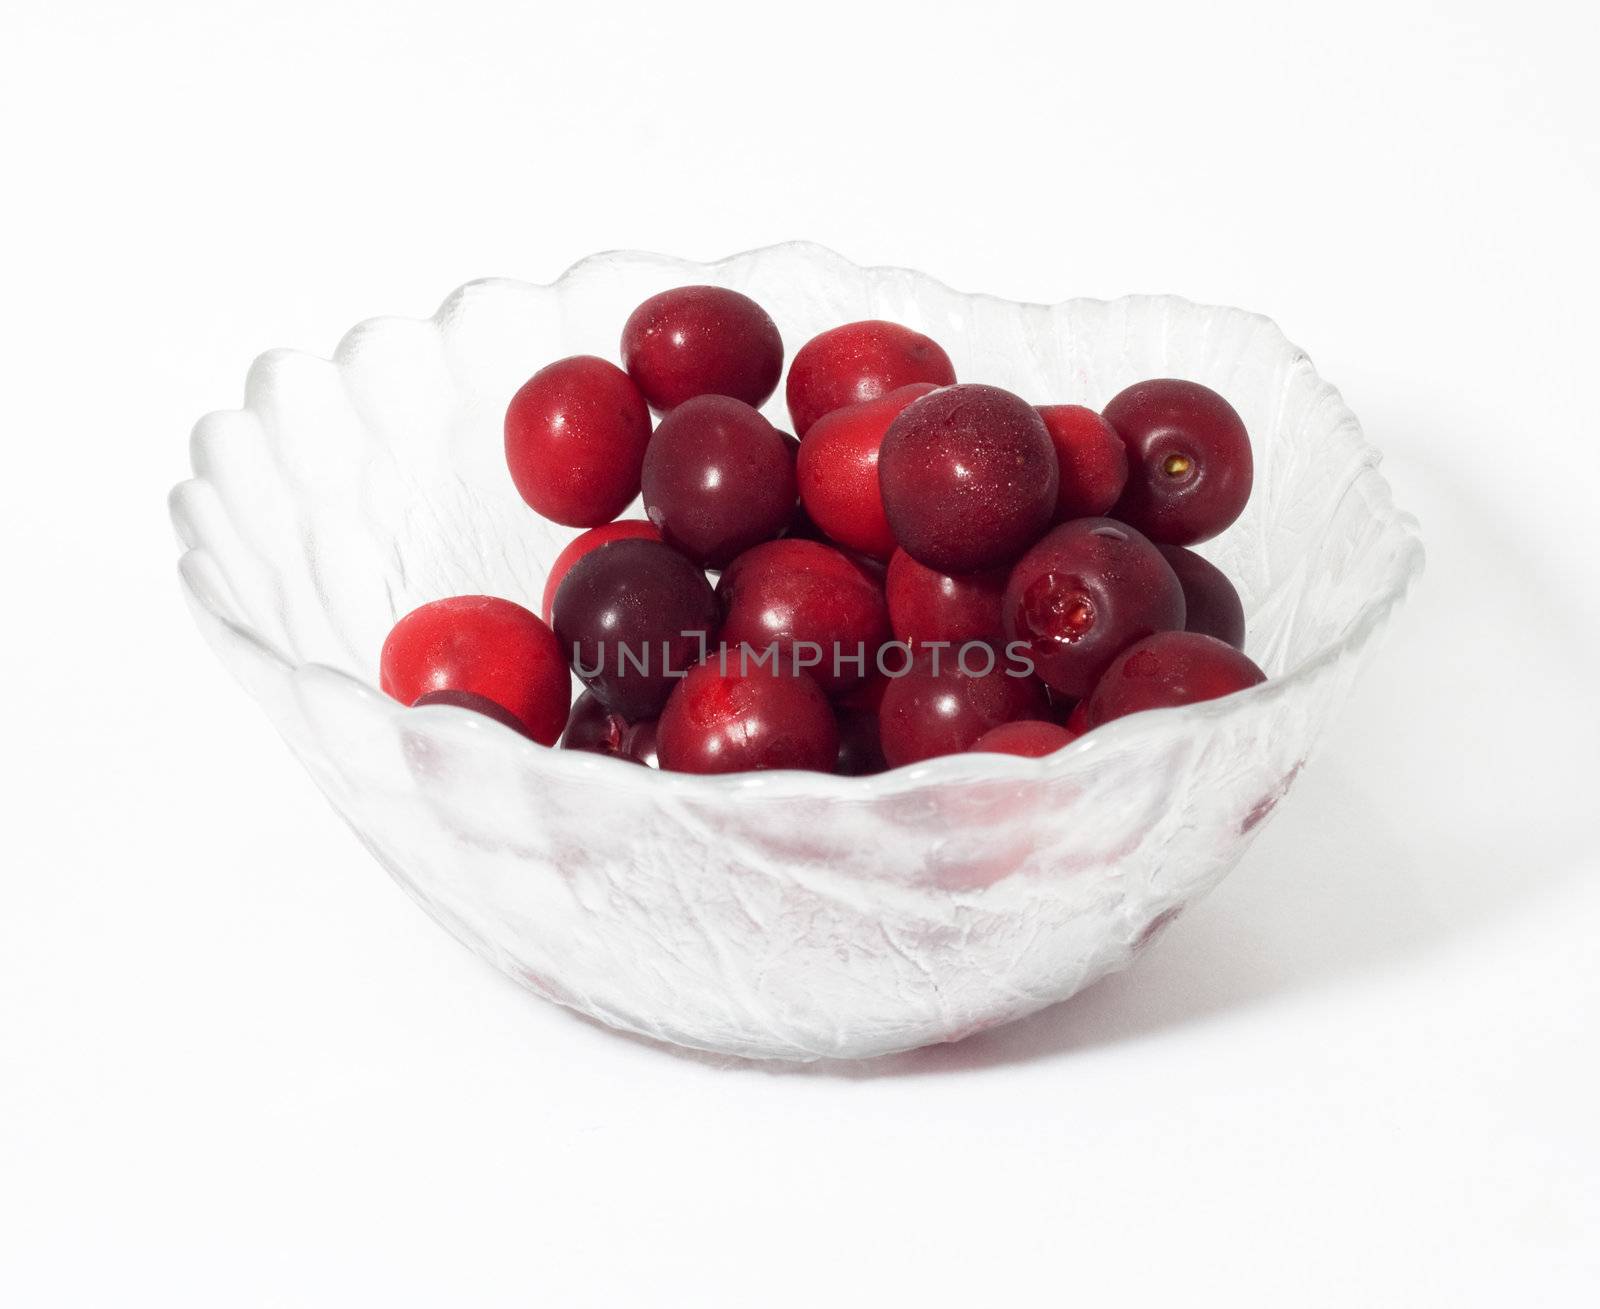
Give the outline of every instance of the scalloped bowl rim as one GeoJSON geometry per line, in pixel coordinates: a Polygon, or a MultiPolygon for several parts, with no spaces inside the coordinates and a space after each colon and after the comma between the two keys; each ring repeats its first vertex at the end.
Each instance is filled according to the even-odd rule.
{"type": "MultiPolygon", "coordinates": [[[[760,792],[865,801],[947,783],[1039,779],[1076,770],[1100,748],[1136,734],[1186,728],[1191,736],[1248,705],[1285,694],[1343,658],[1359,651],[1407,594],[1424,566],[1425,555],[1414,516],[1391,503],[1391,513],[1408,539],[1387,586],[1368,599],[1343,636],[1254,688],[1198,704],[1140,712],[1105,724],[1041,759],[976,751],[946,755],[861,778],[792,769],[705,775],[640,768],[637,764],[592,753],[543,746],[486,717],[453,706],[406,707],[357,676],[324,662],[295,660],[268,639],[218,609],[188,575],[192,562],[211,554],[203,545],[186,547],[178,558],[186,592],[210,617],[290,677],[303,673],[328,678],[385,713],[448,730],[468,731],[540,758],[541,766],[627,785],[638,783],[691,797],[760,792]]],[[[1309,358],[1268,316],[1234,307],[1204,304],[1176,295],[1135,294],[1111,299],[1072,297],[1058,302],[1018,301],[988,293],[961,291],[926,273],[893,265],[861,265],[816,242],[787,241],[704,262],[626,248],[599,252],[576,261],[548,284],[498,276],[471,280],[454,289],[426,319],[391,314],[362,320],[345,333],[330,356],[284,347],[263,352],[252,364],[247,380],[264,360],[276,357],[308,357],[340,368],[366,334],[390,324],[443,326],[455,303],[478,288],[499,286],[527,290],[555,290],[594,264],[618,260],[664,260],[707,272],[777,251],[819,254],[863,273],[899,273],[970,300],[1014,307],[1055,310],[1072,305],[1153,302],[1235,314],[1270,332],[1309,363],[1309,358]]],[[[1316,373],[1358,440],[1356,479],[1369,474],[1389,489],[1378,468],[1381,458],[1336,387],[1316,373]]],[[[181,497],[189,485],[204,481],[191,451],[193,477],[175,486],[169,496],[170,514],[183,540],[181,497]]],[[[245,406],[202,416],[195,433],[216,415],[250,412],[248,379],[245,406]]]]}

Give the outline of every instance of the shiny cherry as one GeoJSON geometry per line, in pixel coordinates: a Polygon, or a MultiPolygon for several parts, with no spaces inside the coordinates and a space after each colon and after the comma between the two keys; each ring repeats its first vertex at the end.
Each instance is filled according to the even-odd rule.
{"type": "Polygon", "coordinates": [[[781,374],[784,350],[778,327],[758,303],[737,291],[713,286],[695,285],[675,288],[648,298],[633,311],[622,330],[621,347],[623,364],[651,407],[662,414],[701,394],[728,395],[758,408],[773,394],[781,374]]]}
{"type": "Polygon", "coordinates": [[[380,655],[380,684],[385,692],[408,706],[433,691],[467,692],[493,703],[517,720],[526,734],[543,745],[554,745],[565,725],[571,692],[570,679],[558,640],[538,617],[518,604],[494,596],[457,596],[424,604],[399,620],[385,641],[380,655]]]}
{"type": "Polygon", "coordinates": [[[1243,653],[1216,638],[1192,632],[1162,632],[1147,638],[1126,649],[1112,662],[1088,699],[1086,717],[1091,727],[1140,711],[1191,704],[1221,697],[1265,682],[1264,672],[1243,653]]]}
{"type": "Polygon", "coordinates": [[[647,763],[654,761],[654,721],[647,719],[631,724],[621,715],[609,709],[589,690],[579,696],[572,709],[566,729],[560,741],[561,748],[602,754],[632,762],[647,763]]]}
{"type": "Polygon", "coordinates": [[[1157,545],[1158,549],[1177,575],[1185,596],[1186,608],[1185,630],[1215,637],[1240,650],[1244,648],[1246,628],[1242,602],[1230,579],[1217,567],[1199,555],[1181,546],[1157,545]]]}
{"type": "Polygon", "coordinates": [[[846,324],[821,333],[801,348],[792,361],[786,385],[787,403],[797,434],[804,439],[813,423],[835,409],[874,400],[911,383],[926,382],[941,386],[955,382],[954,368],[944,350],[929,337],[898,324],[877,319],[846,324]]]}
{"type": "Polygon", "coordinates": [[[1005,568],[955,576],[925,567],[900,549],[890,557],[886,581],[886,593],[892,631],[897,640],[913,645],[934,641],[946,641],[957,645],[971,640],[1001,645],[1006,640],[1001,617],[1001,602],[1009,572],[1005,568]]]}
{"type": "Polygon", "coordinates": [[[891,421],[915,400],[938,388],[933,383],[913,383],[876,399],[834,410],[814,422],[799,449],[797,471],[801,501],[812,522],[830,539],[856,552],[885,560],[896,548],[883,505],[878,472],[879,448],[891,421]]]}
{"type": "Polygon", "coordinates": [[[468,691],[442,689],[425,693],[414,701],[412,707],[446,706],[464,709],[491,719],[524,736],[531,736],[519,718],[502,706],[484,696],[468,691]]]}
{"type": "Polygon", "coordinates": [[[987,671],[983,662],[969,657],[965,672],[954,651],[919,651],[904,675],[888,679],[878,717],[882,748],[888,765],[898,767],[936,756],[963,752],[991,728],[1020,719],[1045,717],[1046,708],[1042,689],[1033,677],[1017,676],[1000,651],[987,671]]]}
{"type": "Polygon", "coordinates": [[[1010,754],[1035,758],[1050,754],[1075,740],[1077,735],[1056,723],[1036,720],[1024,720],[1002,724],[987,731],[970,747],[968,751],[1010,754]]]}
{"type": "Polygon", "coordinates": [[[783,435],[752,407],[732,397],[705,395],[684,402],[662,419],[644,460],[642,483],[645,512],[666,541],[703,566],[721,569],[745,549],[778,536],[791,521],[797,498],[794,462],[783,435]]]}
{"type": "Polygon", "coordinates": [[[1077,405],[1050,405],[1038,407],[1057,454],[1059,478],[1056,520],[1106,515],[1121,497],[1129,474],[1127,451],[1118,432],[1103,416],[1086,407],[1077,405]]]}
{"type": "Polygon", "coordinates": [[[625,519],[591,528],[573,539],[557,556],[551,567],[542,597],[542,615],[547,623],[551,622],[554,596],[566,574],[577,561],[590,551],[615,540],[639,538],[660,541],[660,534],[653,524],[643,520],[625,519]]]}
{"type": "Polygon", "coordinates": [[[837,760],[839,734],[831,705],[817,684],[807,675],[772,671],[766,668],[742,670],[735,654],[724,661],[716,654],[681,680],[671,694],[657,724],[657,748],[662,769],[696,773],[716,773],[768,769],[802,769],[831,772],[837,760]]]}
{"type": "Polygon", "coordinates": [[[584,555],[572,566],[556,593],[553,606],[555,633],[574,670],[598,700],[631,722],[655,715],[682,674],[702,659],[718,620],[715,596],[702,571],[666,544],[645,539],[626,539],[608,543],[584,555]]]}
{"type": "Polygon", "coordinates": [[[860,684],[874,668],[878,650],[891,636],[882,586],[866,569],[831,546],[811,541],[786,539],[758,545],[739,557],[721,574],[716,591],[724,617],[719,638],[725,646],[748,646],[757,656],[773,651],[786,669],[798,665],[811,673],[823,688],[833,694],[860,684]]]}
{"type": "Polygon", "coordinates": [[[1130,645],[1158,631],[1183,629],[1185,612],[1183,592],[1175,573],[1152,544],[1130,526],[1104,518],[1083,518],[1057,526],[1025,555],[1011,571],[1001,606],[1008,640],[1025,643],[1040,678],[1054,690],[1072,698],[1087,695],[1113,658],[1130,645]]]}
{"type": "Polygon", "coordinates": [[[507,408],[504,426],[505,452],[510,473],[522,498],[541,515],[568,526],[587,527],[611,521],[638,494],[642,464],[651,435],[650,415],[643,397],[629,376],[613,364],[593,356],[574,356],[545,366],[518,390],[507,408]]]}
{"type": "Polygon", "coordinates": [[[1129,478],[1123,493],[1111,515],[1137,528],[1156,543],[1187,545],[1213,538],[1238,518],[1248,500],[1254,476],[1250,440],[1240,416],[1221,395],[1195,382],[1173,379],[1160,379],[1137,383],[1115,396],[1103,413],[1122,438],[1129,458],[1129,478]]]}
{"type": "Polygon", "coordinates": [[[880,446],[879,471],[887,519],[900,547],[925,566],[947,573],[974,572],[1012,562],[1046,530],[1056,512],[1058,479],[1057,459],[1048,430],[1036,410],[1015,395],[992,386],[967,384],[945,387],[916,400],[893,420],[880,446]]]}

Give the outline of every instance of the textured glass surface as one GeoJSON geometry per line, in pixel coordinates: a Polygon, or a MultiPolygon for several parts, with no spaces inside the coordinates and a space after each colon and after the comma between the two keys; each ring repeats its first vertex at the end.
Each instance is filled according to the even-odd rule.
{"type": "MultiPolygon", "coordinates": [[[[1157,296],[1033,306],[956,292],[915,271],[859,267],[820,247],[791,243],[707,265],[630,252],[587,259],[550,287],[489,280],[460,288],[430,320],[377,319],[354,328],[329,359],[275,350],[252,366],[242,409],[205,416],[192,437],[193,478],[172,493],[184,585],[202,631],[380,862],[450,933],[534,991],[618,1027],[691,1047],[766,1058],[862,1057],[960,1037],[1057,1002],[1131,959],[1156,931],[1232,868],[1348,692],[1377,632],[1422,565],[1413,522],[1397,509],[1353,414],[1271,321],[1253,314],[1157,296]],[[753,294],[781,325],[789,355],[815,332],[851,319],[886,317],[930,333],[948,349],[961,378],[1007,386],[1033,401],[1102,404],[1127,383],[1154,375],[1193,378],[1222,391],[1243,415],[1255,442],[1256,491],[1242,520],[1202,550],[1237,581],[1249,616],[1248,650],[1274,680],[1227,701],[1121,719],[1046,760],[965,754],[862,780],[786,772],[703,779],[535,745],[488,720],[451,707],[406,711],[375,690],[378,650],[393,620],[419,603],[457,592],[492,592],[537,608],[547,565],[574,532],[543,521],[522,505],[503,466],[500,423],[507,398],[537,366],[579,351],[615,358],[622,321],[645,295],[686,282],[717,282],[753,294]]],[[[785,428],[781,386],[767,413],[785,428]]]]}

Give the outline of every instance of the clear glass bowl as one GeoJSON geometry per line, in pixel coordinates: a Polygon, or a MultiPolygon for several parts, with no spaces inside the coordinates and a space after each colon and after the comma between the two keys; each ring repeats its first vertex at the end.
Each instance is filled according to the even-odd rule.
{"type": "MultiPolygon", "coordinates": [[[[205,416],[192,436],[193,478],[172,493],[182,580],[202,631],[377,859],[453,935],[531,990],[619,1028],[704,1051],[788,1059],[870,1056],[961,1037],[1056,1003],[1133,958],[1175,914],[1228,872],[1289,786],[1423,562],[1413,521],[1397,509],[1353,414],[1269,319],[1163,296],[1037,305],[957,292],[918,272],[860,267],[816,245],[786,244],[706,265],[635,252],[593,256],[547,287],[494,279],[461,287],[430,320],[378,319],[353,328],[329,361],[291,350],[266,353],[250,370],[243,409],[205,416]],[[543,748],[457,708],[403,709],[375,689],[377,654],[392,621],[416,605],[451,593],[494,593],[536,607],[548,565],[573,532],[541,520],[521,503],[501,460],[504,403],[535,367],[578,351],[614,357],[623,320],[645,295],[692,281],[724,284],[754,295],[781,325],[790,353],[819,329],[868,316],[902,321],[939,339],[963,378],[1003,385],[1034,401],[1102,404],[1124,385],[1153,375],[1193,378],[1222,391],[1244,416],[1256,446],[1256,491],[1241,521],[1201,551],[1226,568],[1246,602],[1250,652],[1273,680],[1223,701],[1120,719],[1046,760],[963,754],[863,779],[786,772],[712,778],[658,773],[598,756],[543,748]]],[[[784,428],[781,387],[768,412],[784,428]]]]}

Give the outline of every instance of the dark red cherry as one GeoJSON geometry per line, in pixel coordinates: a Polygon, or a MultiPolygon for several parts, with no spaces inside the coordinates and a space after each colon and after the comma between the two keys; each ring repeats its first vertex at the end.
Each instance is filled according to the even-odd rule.
{"type": "Polygon", "coordinates": [[[1026,643],[1039,677],[1054,690],[1072,698],[1086,696],[1114,657],[1130,645],[1157,631],[1182,629],[1185,615],[1183,592],[1175,573],[1152,544],[1130,526],[1104,518],[1084,518],[1057,526],[1025,555],[1012,570],[1001,605],[1008,640],[1026,643]]]}
{"type": "Polygon", "coordinates": [[[1002,724],[984,733],[968,750],[975,752],[1001,753],[1036,758],[1050,754],[1075,740],[1076,735],[1056,723],[1034,720],[1026,720],[1002,724]]]}
{"type": "Polygon", "coordinates": [[[632,762],[653,763],[655,723],[648,719],[632,724],[619,714],[609,709],[591,692],[585,691],[579,696],[572,709],[567,726],[560,743],[561,748],[598,753],[632,762]]]}
{"type": "Polygon", "coordinates": [[[438,705],[464,709],[491,719],[524,736],[529,736],[527,729],[517,717],[500,705],[484,696],[467,691],[445,689],[427,692],[416,699],[411,707],[418,708],[438,705]]]}
{"type": "Polygon", "coordinates": [[[1189,545],[1214,537],[1238,518],[1248,500],[1253,480],[1252,452],[1245,426],[1236,411],[1221,395],[1198,383],[1171,378],[1137,383],[1115,396],[1103,413],[1122,438],[1129,458],[1129,480],[1112,514],[1161,544],[1189,545]]]}
{"type": "Polygon", "coordinates": [[[797,498],[794,462],[783,435],[746,403],[726,396],[704,395],[684,402],[663,418],[645,456],[642,479],[644,505],[649,519],[660,531],[664,540],[704,567],[721,568],[749,547],[778,536],[791,521],[797,498]]]}
{"type": "Polygon", "coordinates": [[[1224,573],[1203,557],[1181,546],[1157,545],[1160,551],[1177,576],[1184,592],[1186,607],[1185,630],[1215,637],[1240,650],[1244,648],[1246,630],[1243,606],[1237,591],[1224,573]]]}
{"type": "Polygon", "coordinates": [[[385,641],[380,658],[380,681],[383,691],[408,706],[433,691],[467,692],[492,702],[518,721],[527,735],[544,745],[554,745],[565,725],[571,692],[570,680],[558,640],[536,615],[511,601],[489,596],[460,596],[426,603],[400,619],[385,641]]]}
{"type": "Polygon", "coordinates": [[[701,285],[674,288],[643,301],[628,318],[621,337],[623,365],[653,409],[662,414],[697,396],[711,394],[730,396],[757,408],[773,394],[781,374],[784,350],[779,331],[770,316],[753,300],[735,290],[701,285]]]}
{"type": "Polygon", "coordinates": [[[644,520],[627,519],[601,525],[585,531],[568,543],[557,556],[550,569],[542,599],[542,615],[547,623],[551,622],[554,597],[561,582],[574,563],[590,551],[615,540],[628,539],[647,539],[659,541],[661,537],[654,525],[644,520]]]}
{"type": "Polygon", "coordinates": [[[506,458],[511,475],[522,498],[541,515],[568,526],[589,527],[613,520],[639,492],[641,467],[652,433],[646,402],[625,372],[595,356],[574,356],[545,366],[518,390],[507,409],[504,428],[506,458]]]}
{"type": "Polygon", "coordinates": [[[1086,717],[1091,727],[1140,711],[1191,704],[1220,697],[1260,684],[1267,679],[1259,667],[1241,652],[1216,638],[1192,632],[1162,632],[1134,644],[1115,659],[1089,697],[1086,717]]]}
{"type": "Polygon", "coordinates": [[[746,646],[757,655],[773,654],[787,670],[799,666],[832,694],[860,684],[874,668],[878,650],[891,636],[882,586],[866,569],[831,546],[811,541],[786,539],[758,545],[739,557],[721,574],[716,591],[724,617],[719,639],[726,647],[746,646]]]}
{"type": "Polygon", "coordinates": [[[858,553],[886,560],[896,548],[883,505],[878,472],[879,451],[882,439],[893,419],[913,401],[938,388],[931,383],[914,383],[872,400],[830,411],[813,424],[799,450],[797,470],[801,501],[812,522],[832,540],[858,553]]]}
{"type": "Polygon", "coordinates": [[[704,656],[717,622],[716,600],[706,576],[685,557],[663,543],[644,539],[626,539],[608,543],[584,555],[572,566],[557,591],[553,605],[555,633],[575,672],[603,705],[631,721],[655,716],[677,681],[704,656]]]}
{"type": "Polygon", "coordinates": [[[898,767],[936,756],[963,752],[991,728],[1020,719],[1045,717],[1046,708],[1042,689],[1033,677],[1013,675],[1019,671],[1008,663],[1003,652],[990,651],[995,662],[989,668],[971,645],[960,651],[920,651],[904,675],[888,679],[878,717],[882,748],[888,765],[898,767]]]}
{"type": "Polygon", "coordinates": [[[836,714],[839,731],[839,744],[834,771],[844,776],[859,776],[875,774],[888,767],[883,756],[877,715],[869,711],[847,708],[840,706],[836,714]]]}
{"type": "Polygon", "coordinates": [[[787,403],[797,434],[804,439],[813,423],[835,409],[874,400],[907,385],[921,381],[944,386],[955,382],[955,372],[945,351],[929,337],[898,324],[878,319],[846,324],[821,333],[803,346],[792,360],[786,386],[787,403]]]}
{"type": "Polygon", "coordinates": [[[1051,523],[1057,505],[1058,465],[1048,430],[1036,410],[1015,395],[995,387],[967,384],[946,387],[916,400],[893,420],[881,444],[879,471],[887,520],[900,546],[921,564],[944,573],[970,573],[1010,563],[1032,544],[1051,523]]]}
{"type": "Polygon", "coordinates": [[[1065,521],[1080,517],[1106,515],[1122,495],[1128,476],[1128,456],[1120,435],[1103,416],[1086,407],[1077,405],[1050,405],[1037,407],[1056,450],[1059,472],[1056,520],[1065,521]]]}
{"type": "Polygon", "coordinates": [[[658,721],[656,741],[661,768],[680,772],[717,773],[766,769],[803,769],[832,772],[838,753],[838,732],[832,708],[823,692],[808,675],[757,669],[741,670],[737,656],[731,653],[725,663],[716,653],[676,685],[658,721]]]}
{"type": "Polygon", "coordinates": [[[949,575],[924,566],[900,549],[891,556],[887,573],[886,592],[891,625],[895,639],[913,645],[936,641],[952,642],[981,641],[999,645],[1005,641],[1000,605],[1009,573],[1004,568],[971,574],[949,575]]]}

